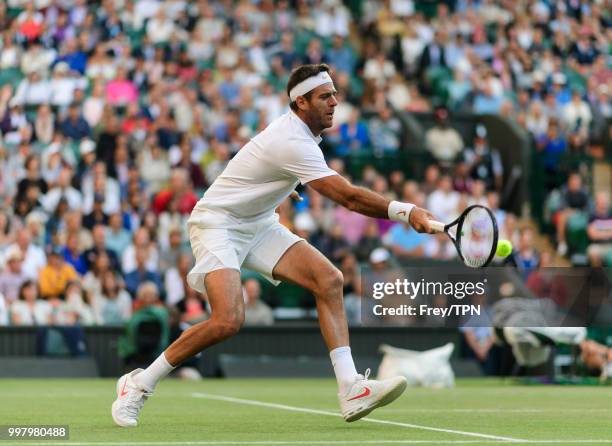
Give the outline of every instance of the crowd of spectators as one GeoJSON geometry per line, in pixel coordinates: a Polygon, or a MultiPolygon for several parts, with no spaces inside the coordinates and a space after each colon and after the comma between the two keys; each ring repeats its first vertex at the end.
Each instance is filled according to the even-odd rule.
{"type": "MultiPolygon", "coordinates": [[[[604,125],[612,115],[611,24],[609,2],[456,0],[451,2],[303,0],[218,1],[150,0],[8,0],[0,3],[0,294],[0,324],[122,324],[142,305],[167,305],[187,324],[207,317],[207,299],[188,288],[184,279],[193,261],[184,224],[194,204],[247,140],[288,109],[286,84],[291,68],[303,63],[328,63],[334,69],[339,102],[334,127],[324,135],[324,150],[332,168],[348,176],[347,162],[355,155],[393,156],[402,149],[402,124],[396,112],[433,112],[437,124],[427,132],[424,149],[432,156],[422,178],[406,178],[404,168],[382,173],[369,165],[353,180],[386,196],[427,207],[442,220],[450,220],[469,204],[482,203],[495,211],[503,236],[518,245],[521,239],[516,216],[499,209],[504,167],[482,124],[476,127],[473,140],[465,141],[452,126],[453,112],[505,114],[530,132],[547,171],[555,178],[562,153],[584,152],[611,130],[604,125]]],[[[380,258],[383,245],[396,260],[426,257],[450,261],[457,253],[446,238],[420,235],[408,227],[382,220],[372,220],[338,207],[310,189],[303,190],[304,202],[287,201],[278,209],[283,223],[312,243],[344,271],[347,295],[359,295],[357,264],[380,258]]],[[[597,200],[588,234],[598,245],[588,250],[593,262],[603,262],[610,253],[610,213],[604,193],[597,200]]],[[[244,285],[248,323],[272,323],[272,316],[258,283],[247,280],[244,285]]],[[[579,203],[577,178],[560,191],[566,207],[590,208],[592,193],[579,203]]],[[[571,215],[558,208],[555,220],[565,222],[571,215]]],[[[564,224],[558,224],[557,240],[564,242],[564,224]]]]}

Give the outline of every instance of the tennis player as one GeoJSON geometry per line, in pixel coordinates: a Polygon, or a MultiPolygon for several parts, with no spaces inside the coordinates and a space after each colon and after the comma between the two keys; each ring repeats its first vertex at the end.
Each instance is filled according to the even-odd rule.
{"type": "Polygon", "coordinates": [[[146,369],[137,369],[119,379],[116,386],[117,398],[112,407],[112,417],[119,426],[128,427],[137,426],[139,414],[147,398],[151,396],[157,384],[177,366],[206,348],[237,334],[244,320],[244,305],[240,276],[241,266],[261,273],[274,284],[284,281],[300,285],[312,292],[315,297],[321,331],[329,351],[339,388],[338,395],[342,416],[349,422],[362,418],[376,408],[386,405],[399,397],[406,387],[406,381],[402,376],[380,381],[368,379],[369,372],[358,374],[352,358],[343,304],[343,275],[327,258],[305,241],[280,224],[275,209],[293,192],[298,183],[307,184],[318,192],[350,210],[372,217],[408,222],[419,232],[431,232],[428,221],[434,218],[430,213],[411,204],[388,200],[369,190],[354,186],[327,166],[319,146],[322,131],[332,126],[334,111],[337,105],[336,92],[327,64],[301,66],[292,71],[287,87],[291,110],[275,120],[241,149],[196,205],[188,221],[190,240],[196,263],[187,278],[189,285],[200,293],[206,291],[212,311],[211,318],[188,329],[146,369]]]}

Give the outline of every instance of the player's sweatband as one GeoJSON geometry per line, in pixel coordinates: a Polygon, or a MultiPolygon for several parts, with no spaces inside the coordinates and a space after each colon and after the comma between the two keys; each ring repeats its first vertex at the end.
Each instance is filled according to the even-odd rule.
{"type": "Polygon", "coordinates": [[[388,208],[388,215],[390,220],[404,222],[409,224],[410,213],[415,206],[414,204],[395,201],[391,201],[388,208]]]}

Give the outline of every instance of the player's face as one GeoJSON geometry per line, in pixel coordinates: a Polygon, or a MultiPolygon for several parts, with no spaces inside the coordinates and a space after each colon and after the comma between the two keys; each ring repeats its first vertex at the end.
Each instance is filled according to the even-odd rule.
{"type": "Polygon", "coordinates": [[[328,83],[320,86],[315,89],[308,104],[307,116],[311,129],[321,131],[332,126],[335,107],[338,105],[338,101],[336,97],[336,91],[332,83],[328,83]]]}

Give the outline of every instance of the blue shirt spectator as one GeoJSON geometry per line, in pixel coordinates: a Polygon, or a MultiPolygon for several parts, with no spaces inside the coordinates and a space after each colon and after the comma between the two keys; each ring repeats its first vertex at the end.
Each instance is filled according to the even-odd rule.
{"type": "Polygon", "coordinates": [[[395,256],[399,258],[403,257],[418,256],[420,252],[424,250],[428,235],[417,233],[411,226],[400,223],[396,223],[388,232],[384,238],[384,243],[391,249],[395,256]]]}
{"type": "Polygon", "coordinates": [[[344,156],[353,152],[359,152],[369,147],[370,142],[367,125],[359,119],[360,115],[359,109],[354,108],[348,121],[340,125],[339,129],[340,137],[340,143],[336,150],[336,155],[340,156],[344,156]]]}
{"type": "Polygon", "coordinates": [[[352,49],[347,45],[346,45],[344,37],[336,34],[333,38],[332,47],[326,51],[326,58],[330,61],[338,72],[353,73],[355,65],[355,57],[352,49]]]}
{"type": "Polygon", "coordinates": [[[82,139],[91,137],[91,128],[80,112],[79,105],[74,104],[69,107],[68,117],[60,124],[60,129],[65,137],[69,138],[75,141],[79,141],[82,139]]]}

